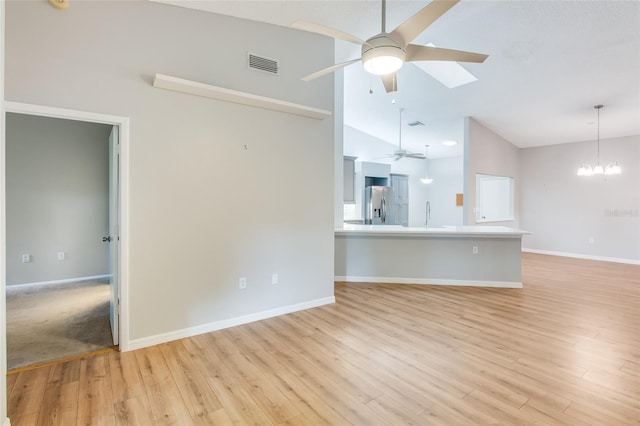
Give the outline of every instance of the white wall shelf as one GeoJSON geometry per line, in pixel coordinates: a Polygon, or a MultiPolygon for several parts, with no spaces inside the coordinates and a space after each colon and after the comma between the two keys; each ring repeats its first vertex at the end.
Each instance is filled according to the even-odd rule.
{"type": "Polygon", "coordinates": [[[161,74],[156,74],[153,81],[154,87],[183,93],[206,97],[219,100],[292,114],[320,120],[330,117],[332,113],[329,111],[293,103],[234,90],[161,74]]]}

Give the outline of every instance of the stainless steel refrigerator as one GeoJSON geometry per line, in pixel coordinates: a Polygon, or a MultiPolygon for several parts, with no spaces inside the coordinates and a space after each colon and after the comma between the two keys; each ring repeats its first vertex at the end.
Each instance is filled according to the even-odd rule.
{"type": "Polygon", "coordinates": [[[364,207],[364,223],[376,225],[393,225],[397,224],[396,213],[394,206],[393,187],[383,186],[370,186],[365,188],[364,207]]]}

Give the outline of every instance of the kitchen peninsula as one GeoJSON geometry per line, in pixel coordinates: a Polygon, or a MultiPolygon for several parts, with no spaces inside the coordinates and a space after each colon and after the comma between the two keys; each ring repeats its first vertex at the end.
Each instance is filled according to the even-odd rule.
{"type": "Polygon", "coordinates": [[[362,225],[344,224],[343,228],[335,229],[335,281],[470,286],[522,288],[521,267],[521,240],[526,231],[500,226],[456,226],[437,228],[404,227],[397,225],[362,225]]]}

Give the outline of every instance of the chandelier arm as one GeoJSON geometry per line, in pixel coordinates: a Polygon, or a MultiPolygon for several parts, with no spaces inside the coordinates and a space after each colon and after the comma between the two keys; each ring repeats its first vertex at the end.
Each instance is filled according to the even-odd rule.
{"type": "Polygon", "coordinates": [[[597,107],[596,105],[597,113],[597,160],[599,166],[600,145],[600,117],[599,119],[600,110],[603,106],[599,105],[597,107]]]}

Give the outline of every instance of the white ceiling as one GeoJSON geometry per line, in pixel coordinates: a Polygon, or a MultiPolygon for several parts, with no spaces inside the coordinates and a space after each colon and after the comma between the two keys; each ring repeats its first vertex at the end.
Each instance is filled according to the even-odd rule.
{"type": "MultiPolygon", "coordinates": [[[[386,94],[377,78],[372,81],[359,62],[345,69],[345,124],[392,143],[398,142],[398,106],[405,108],[403,122],[419,120],[428,125],[422,128],[403,128],[403,147],[423,151],[425,143],[430,143],[430,158],[449,155],[438,142],[446,137],[459,138],[461,117],[471,116],[518,147],[530,147],[596,139],[596,104],[602,104],[600,133],[601,139],[640,134],[640,1],[615,1],[611,0],[567,1],[554,0],[506,1],[463,0],[433,24],[415,40],[416,44],[433,43],[437,46],[488,54],[489,58],[482,64],[461,64],[479,80],[453,89],[448,89],[413,64],[405,64],[398,74],[398,93],[386,94]]],[[[269,0],[199,1],[163,0],[161,2],[285,26],[299,19],[311,21],[345,31],[364,39],[380,32],[380,2],[376,0],[339,1],[333,0],[269,0]]],[[[387,4],[387,32],[391,30],[429,2],[389,0],[387,4]]],[[[336,44],[336,61],[360,57],[360,47],[339,40],[336,44]]]]}

